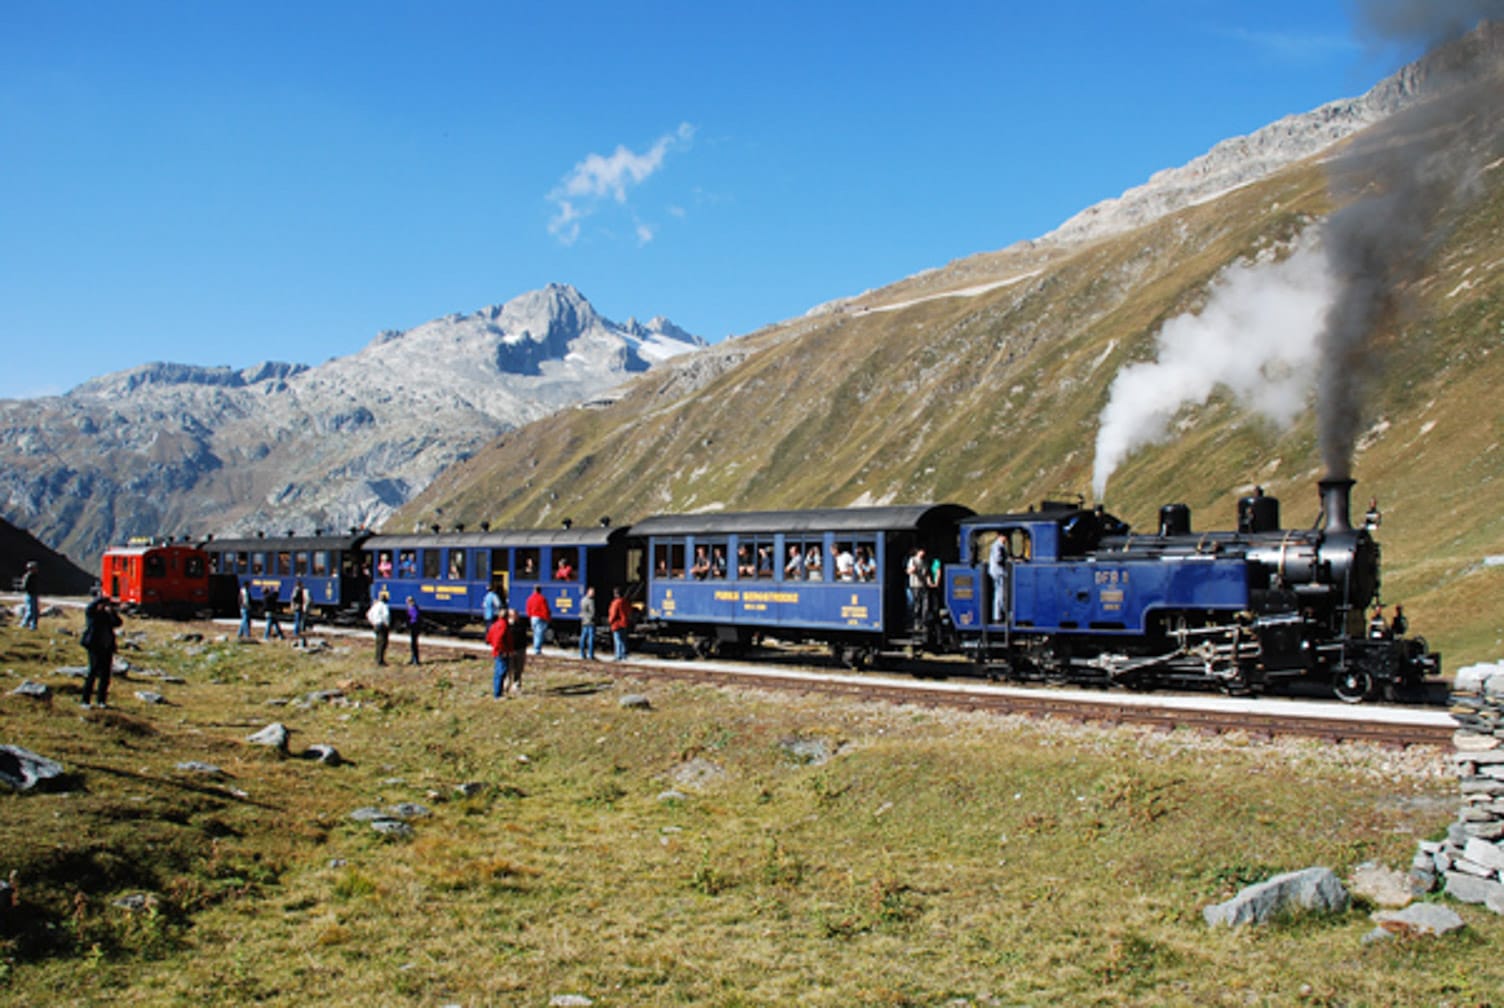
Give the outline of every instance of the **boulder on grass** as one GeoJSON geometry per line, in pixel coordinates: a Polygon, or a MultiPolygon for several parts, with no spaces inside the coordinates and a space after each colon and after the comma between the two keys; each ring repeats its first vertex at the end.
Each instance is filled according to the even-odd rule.
{"type": "Polygon", "coordinates": [[[1350,906],[1350,897],[1338,876],[1328,868],[1313,867],[1299,871],[1283,874],[1244,889],[1230,900],[1204,908],[1203,916],[1208,926],[1224,925],[1230,927],[1264,923],[1274,917],[1300,912],[1343,912],[1350,906]]]}

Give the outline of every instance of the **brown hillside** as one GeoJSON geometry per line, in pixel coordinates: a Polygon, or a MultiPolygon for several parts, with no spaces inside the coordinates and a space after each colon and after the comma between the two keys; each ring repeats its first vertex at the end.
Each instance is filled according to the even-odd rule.
{"type": "MultiPolygon", "coordinates": [[[[961,261],[830,310],[735,340],[634,383],[609,407],[567,411],[508,436],[445,475],[395,517],[392,528],[436,520],[533,526],[609,515],[618,524],[663,511],[954,500],[988,511],[1089,489],[1098,418],[1119,367],[1153,355],[1155,334],[1166,320],[1201,307],[1211,281],[1227,264],[1278,248],[1332,208],[1322,167],[1305,164],[1131,232],[1073,249],[1025,246],[961,261]],[[944,296],[1012,278],[1018,281],[978,293],[944,296]]],[[[1378,339],[1383,369],[1366,403],[1367,424],[1354,467],[1360,502],[1377,495],[1383,507],[1387,602],[1404,601],[1414,627],[1446,651],[1449,665],[1499,656],[1504,568],[1484,562],[1504,550],[1504,417],[1491,395],[1504,381],[1501,221],[1504,217],[1504,172],[1496,160],[1483,176],[1484,194],[1435,220],[1426,271],[1378,339]]],[[[1183,410],[1171,442],[1138,451],[1114,474],[1106,505],[1138,527],[1151,526],[1159,503],[1180,499],[1195,508],[1197,527],[1226,527],[1233,519],[1233,497],[1258,481],[1285,500],[1285,524],[1304,525],[1316,516],[1314,485],[1322,470],[1310,415],[1284,430],[1216,398],[1208,406],[1183,410]]]]}

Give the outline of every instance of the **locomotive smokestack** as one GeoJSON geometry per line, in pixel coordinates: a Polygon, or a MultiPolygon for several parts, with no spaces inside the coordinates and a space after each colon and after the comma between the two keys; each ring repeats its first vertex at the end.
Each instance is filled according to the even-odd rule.
{"type": "Polygon", "coordinates": [[[1337,478],[1329,477],[1318,482],[1324,518],[1323,530],[1327,533],[1344,532],[1351,532],[1350,491],[1356,481],[1349,478],[1337,478]]]}

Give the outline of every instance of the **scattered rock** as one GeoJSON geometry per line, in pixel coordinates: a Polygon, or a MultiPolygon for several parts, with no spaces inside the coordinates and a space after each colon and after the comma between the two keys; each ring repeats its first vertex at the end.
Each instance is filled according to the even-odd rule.
{"type": "Polygon", "coordinates": [[[310,759],[325,765],[338,766],[344,761],[334,746],[327,744],[315,744],[309,746],[303,754],[304,758],[310,759]]]}
{"type": "Polygon", "coordinates": [[[147,893],[131,893],[117,898],[112,901],[112,905],[132,912],[139,912],[156,907],[158,903],[157,896],[147,893]]]}
{"type": "Polygon", "coordinates": [[[151,705],[160,705],[168,703],[166,699],[162,694],[152,691],[141,690],[134,693],[135,697],[142,702],[151,705]]]}
{"type": "Polygon", "coordinates": [[[1464,927],[1464,921],[1456,912],[1447,907],[1430,903],[1418,903],[1401,910],[1388,910],[1376,912],[1370,916],[1386,932],[1405,936],[1436,935],[1446,934],[1464,927]]]}
{"type": "Polygon", "coordinates": [[[551,997],[549,1004],[551,1008],[589,1008],[593,1003],[592,999],[581,994],[561,994],[551,997]]]}
{"type": "Polygon", "coordinates": [[[431,810],[421,804],[409,802],[402,802],[390,807],[388,811],[392,817],[403,819],[425,818],[432,814],[431,810]]]}
{"type": "Polygon", "coordinates": [[[619,700],[619,704],[620,708],[650,710],[652,707],[650,699],[646,696],[641,694],[625,694],[619,700]]]}
{"type": "Polygon", "coordinates": [[[1485,904],[1491,899],[1504,899],[1504,884],[1463,872],[1449,871],[1445,873],[1445,894],[1464,903],[1477,904],[1485,904]]]}
{"type": "Polygon", "coordinates": [[[661,802],[683,802],[688,800],[688,796],[684,793],[677,790],[670,789],[660,793],[656,799],[661,802]]]}
{"type": "Polygon", "coordinates": [[[1230,927],[1263,923],[1277,915],[1300,911],[1342,911],[1348,909],[1350,897],[1339,878],[1329,868],[1313,867],[1301,871],[1286,873],[1246,888],[1226,902],[1206,907],[1203,916],[1208,926],[1224,925],[1230,927]]]}
{"type": "Polygon", "coordinates": [[[474,797],[484,792],[486,785],[481,782],[472,781],[459,784],[455,786],[455,791],[463,797],[474,797]]]}
{"type": "Polygon", "coordinates": [[[673,772],[672,777],[675,784],[692,790],[711,786],[726,776],[726,770],[709,760],[702,758],[695,758],[681,765],[673,772]]]}
{"type": "Polygon", "coordinates": [[[409,839],[415,835],[414,828],[404,821],[393,819],[379,819],[371,822],[371,827],[377,832],[394,839],[409,839]]]}
{"type": "Polygon", "coordinates": [[[830,747],[822,740],[799,738],[780,739],[780,747],[797,762],[803,765],[816,766],[826,763],[831,757],[830,747]]]}
{"type": "Polygon", "coordinates": [[[208,776],[223,776],[224,774],[221,768],[213,764],[197,761],[187,761],[176,764],[176,770],[183,772],[201,774],[208,776]]]}
{"type": "Polygon", "coordinates": [[[29,680],[25,680],[11,692],[11,695],[41,700],[51,700],[52,692],[47,685],[29,680]]]}
{"type": "Polygon", "coordinates": [[[1398,908],[1408,906],[1413,900],[1412,884],[1409,875],[1396,871],[1376,862],[1365,862],[1354,869],[1349,881],[1350,890],[1353,896],[1370,902],[1377,906],[1387,908],[1398,908]]]}
{"type": "Polygon", "coordinates": [[[203,634],[196,632],[181,632],[173,635],[172,640],[177,642],[188,643],[201,643],[204,639],[203,634]]]}
{"type": "Polygon", "coordinates": [[[11,745],[0,745],[0,781],[17,791],[44,790],[65,780],[65,771],[62,764],[20,747],[11,745]]]}
{"type": "Polygon", "coordinates": [[[289,734],[288,729],[280,723],[272,723],[249,737],[245,740],[251,744],[270,747],[285,753],[287,749],[289,734]]]}

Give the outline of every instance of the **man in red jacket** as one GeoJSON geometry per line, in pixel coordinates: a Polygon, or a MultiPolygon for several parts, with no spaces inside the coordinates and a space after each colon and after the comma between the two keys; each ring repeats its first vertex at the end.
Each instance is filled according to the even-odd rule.
{"type": "Polygon", "coordinates": [[[630,611],[619,587],[613,589],[613,597],[608,610],[608,626],[612,633],[616,661],[623,660],[627,655],[627,636],[630,620],[630,611]]]}
{"type": "Polygon", "coordinates": [[[512,648],[511,635],[506,613],[504,609],[487,630],[486,639],[493,655],[493,698],[500,698],[504,696],[507,679],[508,662],[512,648]]]}
{"type": "Polygon", "coordinates": [[[525,611],[530,620],[533,640],[533,654],[541,655],[543,641],[551,616],[551,610],[540,586],[535,585],[532,593],[528,598],[525,611]]]}

